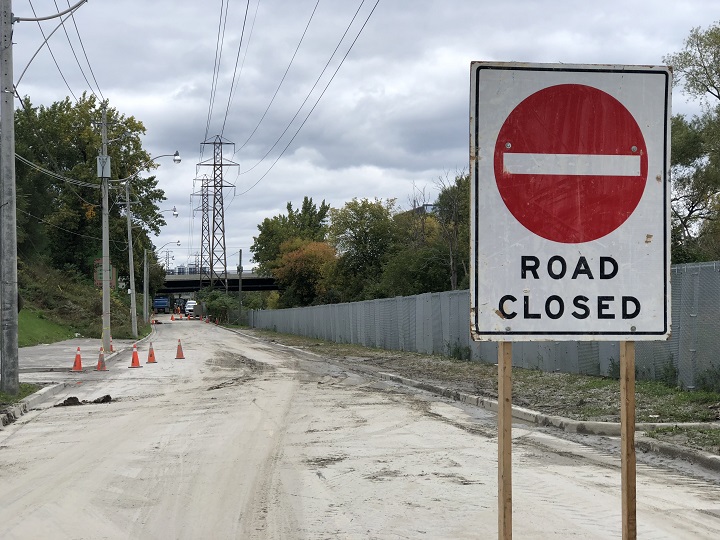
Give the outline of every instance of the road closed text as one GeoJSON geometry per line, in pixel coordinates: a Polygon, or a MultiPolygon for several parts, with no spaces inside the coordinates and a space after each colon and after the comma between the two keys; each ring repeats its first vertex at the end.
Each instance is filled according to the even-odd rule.
{"type": "MultiPolygon", "coordinates": [[[[525,319],[560,319],[564,317],[572,317],[579,320],[588,319],[606,320],[611,319],[634,319],[641,313],[641,304],[636,297],[629,295],[617,295],[613,294],[592,296],[580,294],[568,298],[555,294],[542,297],[525,292],[521,298],[509,293],[501,296],[497,305],[496,313],[504,319],[513,319],[519,316],[525,319]]],[[[550,281],[571,280],[575,284],[582,280],[612,280],[618,277],[619,265],[613,257],[601,256],[591,264],[583,255],[576,260],[570,261],[559,255],[550,256],[545,262],[536,256],[524,255],[519,258],[519,268],[520,278],[529,285],[524,290],[529,291],[543,289],[539,286],[545,279],[550,281]]]]}

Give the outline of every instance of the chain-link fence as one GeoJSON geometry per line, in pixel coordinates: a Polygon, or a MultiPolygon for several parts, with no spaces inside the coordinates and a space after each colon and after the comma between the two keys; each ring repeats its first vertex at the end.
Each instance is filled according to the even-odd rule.
{"type": "MultiPolygon", "coordinates": [[[[495,363],[497,358],[497,344],[490,342],[477,343],[470,340],[470,293],[465,290],[359,302],[278,310],[250,311],[249,319],[250,326],[343,343],[352,343],[373,347],[475,359],[495,363]]],[[[688,388],[694,388],[701,382],[716,379],[720,373],[720,262],[673,266],[671,279],[672,293],[672,336],[668,341],[636,342],[637,378],[676,381],[688,388]]],[[[525,368],[611,376],[619,374],[619,344],[615,342],[548,342],[515,343],[513,347],[513,365],[525,368]]]]}

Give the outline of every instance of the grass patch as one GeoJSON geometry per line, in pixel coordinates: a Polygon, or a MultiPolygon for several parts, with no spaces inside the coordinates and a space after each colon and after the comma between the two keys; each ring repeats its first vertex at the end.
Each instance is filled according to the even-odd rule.
{"type": "MultiPolygon", "coordinates": [[[[91,276],[85,276],[70,268],[63,270],[55,269],[39,261],[29,264],[18,259],[18,285],[23,308],[20,312],[20,317],[27,315],[26,311],[40,313],[45,320],[56,324],[52,335],[59,337],[63,332],[57,327],[66,329],[71,336],[77,333],[85,337],[102,338],[102,291],[95,287],[91,276]]],[[[129,296],[119,291],[111,290],[111,324],[113,338],[127,338],[132,337],[129,305],[130,301],[129,296]]],[[[26,345],[51,341],[48,337],[38,337],[34,343],[32,338],[28,338],[26,345]]],[[[36,321],[30,321],[31,325],[42,326],[36,321]]],[[[138,305],[142,307],[142,298],[138,297],[138,305]]]]}
{"type": "Polygon", "coordinates": [[[72,329],[45,318],[44,313],[32,310],[24,309],[19,312],[18,321],[18,345],[21,347],[36,345],[44,343],[52,343],[71,338],[75,335],[72,329]]]}
{"type": "Polygon", "coordinates": [[[720,453],[720,429],[693,427],[672,426],[655,429],[646,432],[647,435],[658,440],[686,446],[713,453],[720,453]]]}
{"type": "Polygon", "coordinates": [[[26,397],[38,391],[42,386],[28,383],[20,383],[18,395],[14,396],[0,391],[0,410],[19,402],[26,397]]]}

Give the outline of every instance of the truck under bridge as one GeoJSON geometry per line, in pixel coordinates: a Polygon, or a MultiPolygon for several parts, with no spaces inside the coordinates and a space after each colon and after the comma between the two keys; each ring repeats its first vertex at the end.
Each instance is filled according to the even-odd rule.
{"type": "MultiPolygon", "coordinates": [[[[190,292],[194,292],[210,285],[207,276],[201,285],[201,276],[198,272],[191,274],[167,274],[163,286],[158,290],[156,294],[168,294],[190,292]]],[[[259,276],[254,273],[243,272],[242,277],[242,292],[255,291],[267,291],[278,290],[277,283],[273,277],[259,276]]],[[[237,292],[239,289],[239,281],[237,273],[227,273],[228,291],[237,292]]]]}

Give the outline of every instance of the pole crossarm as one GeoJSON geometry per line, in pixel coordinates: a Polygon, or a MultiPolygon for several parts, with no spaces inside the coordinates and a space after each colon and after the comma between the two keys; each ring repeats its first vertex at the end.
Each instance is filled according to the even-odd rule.
{"type": "Polygon", "coordinates": [[[63,11],[49,16],[36,18],[18,17],[13,17],[13,22],[33,22],[49,20],[56,18],[61,17],[66,14],[72,13],[89,0],[81,0],[76,4],[63,11]]]}

